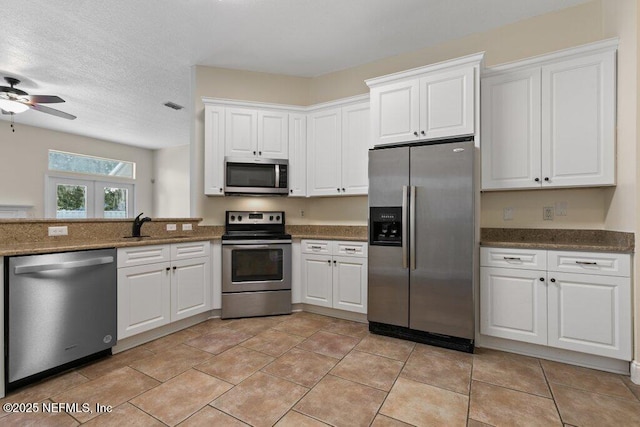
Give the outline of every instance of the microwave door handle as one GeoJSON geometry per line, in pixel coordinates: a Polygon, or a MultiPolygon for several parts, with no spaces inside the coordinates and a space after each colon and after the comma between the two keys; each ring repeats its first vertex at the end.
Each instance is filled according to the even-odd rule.
{"type": "Polygon", "coordinates": [[[275,167],[275,188],[279,188],[280,180],[280,165],[276,164],[275,167]]]}

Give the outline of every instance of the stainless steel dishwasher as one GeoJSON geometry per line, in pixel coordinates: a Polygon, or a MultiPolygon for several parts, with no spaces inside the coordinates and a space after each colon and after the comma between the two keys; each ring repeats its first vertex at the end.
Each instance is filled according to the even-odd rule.
{"type": "Polygon", "coordinates": [[[117,290],[116,249],[110,249],[10,257],[6,272],[8,280],[5,311],[7,347],[7,383],[10,387],[18,381],[22,383],[39,374],[98,353],[109,353],[117,338],[117,290]]]}

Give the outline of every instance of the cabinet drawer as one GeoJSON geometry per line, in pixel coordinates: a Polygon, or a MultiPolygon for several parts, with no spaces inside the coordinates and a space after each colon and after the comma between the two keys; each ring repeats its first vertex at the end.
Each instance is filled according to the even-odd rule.
{"type": "Polygon", "coordinates": [[[503,267],[517,269],[546,269],[547,261],[546,250],[531,250],[521,249],[501,248],[481,247],[481,266],[492,267],[503,267]]]}
{"type": "Polygon", "coordinates": [[[118,248],[118,268],[134,266],[162,262],[166,262],[170,260],[170,245],[148,245],[150,246],[145,246],[122,248],[118,248]]]}
{"type": "Polygon", "coordinates": [[[578,252],[548,251],[548,270],[551,271],[613,276],[630,277],[630,256],[627,254],[604,253],[578,252]]]}
{"type": "Polygon", "coordinates": [[[332,253],[335,255],[348,256],[367,257],[367,242],[341,241],[334,242],[334,247],[332,253]]]}
{"type": "Polygon", "coordinates": [[[190,242],[176,243],[171,245],[171,259],[174,260],[185,259],[197,257],[208,257],[210,254],[210,246],[211,246],[209,241],[199,241],[197,242],[190,242]]]}
{"type": "Polygon", "coordinates": [[[331,253],[331,241],[307,240],[301,240],[301,248],[303,253],[321,254],[330,255],[331,253]]]}

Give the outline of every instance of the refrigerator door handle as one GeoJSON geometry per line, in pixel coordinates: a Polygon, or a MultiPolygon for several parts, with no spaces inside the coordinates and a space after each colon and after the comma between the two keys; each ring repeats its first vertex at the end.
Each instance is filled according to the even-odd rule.
{"type": "Polygon", "coordinates": [[[407,216],[408,212],[407,208],[408,196],[408,186],[402,186],[402,249],[402,267],[407,269],[408,265],[407,260],[408,259],[407,248],[407,236],[408,218],[407,216]]]}
{"type": "Polygon", "coordinates": [[[411,235],[410,236],[410,248],[409,252],[410,266],[411,271],[416,269],[416,203],[416,186],[410,186],[410,222],[409,226],[411,235]]]}

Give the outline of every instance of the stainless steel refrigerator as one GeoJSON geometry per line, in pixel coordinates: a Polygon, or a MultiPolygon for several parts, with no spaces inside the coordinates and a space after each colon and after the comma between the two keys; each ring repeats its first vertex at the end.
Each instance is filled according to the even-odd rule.
{"type": "Polygon", "coordinates": [[[473,294],[475,241],[474,166],[474,144],[472,138],[467,138],[422,145],[375,148],[369,151],[369,248],[368,271],[368,312],[369,328],[372,332],[472,352],[474,335],[474,299],[473,294]]]}

